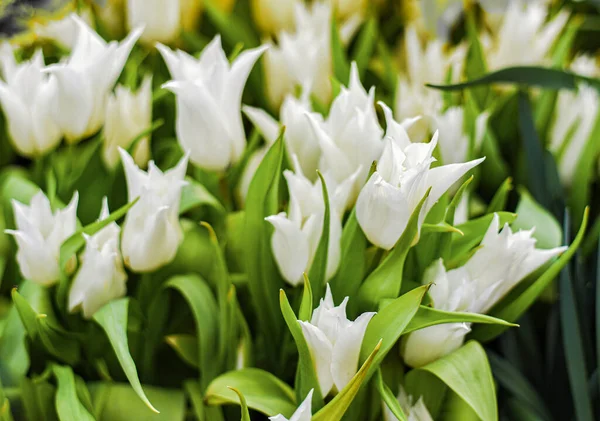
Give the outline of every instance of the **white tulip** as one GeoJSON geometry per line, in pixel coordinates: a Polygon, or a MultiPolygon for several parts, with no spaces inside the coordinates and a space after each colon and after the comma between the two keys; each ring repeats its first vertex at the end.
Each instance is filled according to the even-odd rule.
{"type": "MultiPolygon", "coordinates": [[[[43,39],[49,39],[63,48],[70,49],[75,45],[77,38],[78,27],[76,22],[69,15],[57,20],[51,20],[44,24],[37,23],[34,27],[34,31],[37,36],[43,39]]],[[[90,9],[86,8],[81,12],[80,17],[88,25],[92,26],[94,18],[90,9]]]]}
{"type": "MultiPolygon", "coordinates": [[[[408,395],[402,386],[400,386],[400,390],[397,399],[401,406],[406,416],[407,414],[407,421],[434,421],[428,410],[421,396],[414,404],[412,396],[408,395]]],[[[383,413],[384,421],[399,421],[384,403],[383,404],[383,413]]]]}
{"type": "Polygon", "coordinates": [[[16,257],[17,262],[24,278],[44,286],[54,285],[60,279],[60,272],[59,261],[61,244],[76,231],[77,219],[76,215],[78,200],[77,191],[66,208],[52,212],[48,198],[40,191],[34,195],[29,206],[13,200],[12,204],[16,226],[16,230],[6,230],[5,232],[14,236],[18,246],[16,257]]]}
{"type": "Polygon", "coordinates": [[[166,43],[170,42],[178,37],[181,29],[182,0],[127,0],[127,8],[126,12],[127,18],[127,25],[130,30],[140,25],[145,25],[145,30],[141,37],[141,40],[148,43],[156,41],[166,43]]]}
{"type": "Polygon", "coordinates": [[[309,91],[315,95],[322,103],[328,103],[331,97],[331,89],[330,78],[333,72],[330,41],[331,5],[323,3],[314,3],[310,7],[301,2],[297,2],[295,6],[295,32],[279,32],[277,45],[269,43],[270,47],[265,56],[264,64],[267,95],[271,105],[275,108],[279,107],[286,95],[293,93],[295,86],[309,87],[309,91]]]}
{"type": "Polygon", "coordinates": [[[296,410],[292,416],[288,419],[281,414],[275,416],[269,417],[269,420],[274,421],[311,421],[312,415],[312,398],[314,389],[311,389],[307,395],[305,399],[296,410]]]}
{"type": "Polygon", "coordinates": [[[163,173],[151,160],[148,172],[140,170],[126,151],[119,149],[126,175],[129,203],[139,197],[138,201],[128,212],[124,223],[121,244],[121,249],[126,266],[137,272],[147,272],[152,271],[172,261],[183,238],[181,227],[179,221],[179,210],[182,187],[186,184],[184,180],[188,161],[188,155],[184,156],[175,167],[163,173]]]}
{"type": "Polygon", "coordinates": [[[176,131],[179,142],[183,149],[190,152],[190,158],[193,163],[207,170],[224,171],[233,163],[237,163],[241,157],[246,146],[246,142],[241,115],[241,98],[246,81],[255,63],[267,47],[264,46],[242,52],[230,66],[222,48],[218,34],[203,51],[198,60],[182,52],[175,53],[162,45],[158,47],[174,79],[163,86],[177,95],[177,112],[176,131]]]}
{"type": "Polygon", "coordinates": [[[263,33],[275,35],[283,31],[292,31],[295,26],[295,6],[299,0],[251,0],[251,10],[254,21],[258,27],[263,33]]]}
{"type": "MultiPolygon", "coordinates": [[[[310,270],[320,239],[323,228],[325,208],[321,183],[317,180],[314,184],[303,175],[296,157],[294,155],[295,173],[288,170],[284,171],[290,194],[289,214],[282,213],[264,218],[275,227],[271,242],[273,253],[278,267],[285,280],[293,286],[297,286],[303,282],[303,274],[310,270]]],[[[346,205],[357,173],[338,186],[329,175],[325,173],[324,178],[327,186],[330,203],[330,225],[326,278],[331,279],[338,269],[341,256],[341,236],[342,232],[341,217],[346,205]]]]}
{"type": "Polygon", "coordinates": [[[308,115],[309,120],[321,147],[322,154],[319,167],[323,172],[329,173],[339,184],[348,178],[358,170],[358,176],[349,201],[353,202],[366,179],[372,162],[380,156],[383,148],[382,136],[383,132],[379,124],[374,106],[374,87],[367,93],[360,81],[356,64],[352,63],[349,87],[342,87],[340,94],[335,98],[326,121],[322,123],[312,115],[308,115]]]}
{"type": "Polygon", "coordinates": [[[305,338],[309,348],[322,395],[326,396],[332,391],[336,393],[342,390],[349,382],[358,370],[359,355],[366,329],[371,319],[377,313],[371,312],[361,314],[355,321],[349,321],[346,316],[347,296],[339,306],[335,306],[329,284],[327,288],[325,299],[321,299],[320,304],[314,311],[310,322],[299,321],[305,338]]]}
{"type": "MultiPolygon", "coordinates": [[[[468,159],[470,142],[469,134],[465,129],[465,122],[464,109],[458,106],[454,106],[433,115],[432,127],[432,131],[438,130],[442,134],[439,140],[439,144],[441,159],[444,164],[451,164],[463,162],[468,159]]],[[[475,151],[478,150],[482,142],[489,114],[487,111],[477,116],[475,122],[474,145],[475,151]]]]}
{"type": "Polygon", "coordinates": [[[587,143],[596,139],[590,137],[597,121],[600,108],[600,97],[596,89],[588,85],[580,84],[576,92],[560,91],[556,104],[555,119],[550,131],[550,150],[557,156],[559,174],[564,185],[569,186],[573,184],[575,173],[587,143]]]}
{"type": "MultiPolygon", "coordinates": [[[[119,250],[119,242],[120,228],[116,223],[112,222],[92,236],[85,236],[86,246],[81,258],[81,265],[73,281],[69,295],[69,311],[73,312],[81,308],[84,317],[89,320],[96,311],[109,302],[126,294],[126,284],[127,275],[123,269],[121,257],[119,250]]],[[[99,221],[106,219],[110,215],[106,198],[104,199],[99,221]]]]}
{"type": "Polygon", "coordinates": [[[538,2],[525,3],[519,0],[510,2],[503,17],[501,25],[493,42],[483,44],[488,44],[486,56],[490,70],[496,70],[504,67],[543,64],[547,62],[549,51],[560,35],[569,18],[569,12],[563,9],[547,23],[548,11],[548,6],[538,2]]]}
{"type": "Polygon", "coordinates": [[[388,129],[384,150],[377,164],[377,169],[360,192],[356,206],[356,217],[367,238],[374,244],[387,250],[391,249],[399,239],[407,226],[408,220],[428,189],[431,188],[431,192],[422,209],[419,218],[419,226],[431,208],[448,189],[467,172],[483,161],[483,158],[464,163],[453,164],[429,168],[436,159],[431,156],[437,144],[438,132],[435,133],[430,143],[411,143],[403,126],[393,121],[389,113],[385,113],[388,125],[394,129],[393,133],[388,129]]]}
{"type": "Polygon", "coordinates": [[[120,43],[113,41],[106,43],[98,34],[76,15],[72,13],[71,18],[76,22],[78,30],[76,43],[69,57],[64,61],[49,66],[44,70],[51,74],[58,84],[58,93],[54,98],[54,119],[60,127],[67,141],[73,143],[93,134],[98,131],[104,122],[106,105],[109,94],[118,78],[133,47],[142,32],[141,28],[134,30],[120,43]]]}
{"type": "MultiPolygon", "coordinates": [[[[535,248],[536,241],[532,236],[533,230],[513,233],[507,223],[499,234],[499,216],[495,215],[481,243],[480,247],[468,261],[461,267],[447,271],[441,260],[433,263],[424,274],[423,283],[432,283],[429,293],[432,301],[433,307],[444,311],[461,312],[486,313],[527,276],[564,251],[567,247],[561,247],[545,250],[535,248]]],[[[470,323],[452,323],[432,326],[412,332],[404,338],[401,349],[405,362],[412,367],[421,367],[459,348],[464,341],[464,337],[470,330],[470,323]]]]}
{"type": "Polygon", "coordinates": [[[423,49],[415,25],[410,25],[405,29],[404,49],[406,64],[406,71],[399,76],[395,105],[395,116],[399,121],[420,116],[425,116],[423,120],[414,125],[409,132],[412,138],[419,142],[424,141],[429,133],[428,121],[431,116],[441,110],[443,103],[441,91],[428,88],[424,84],[443,84],[447,82],[448,72],[451,72],[451,81],[456,81],[460,78],[463,64],[466,53],[466,47],[462,44],[453,49],[448,51],[441,40],[435,39],[428,42],[423,49]]]}
{"type": "MultiPolygon", "coordinates": [[[[119,162],[118,147],[128,149],[135,138],[152,125],[152,76],[146,76],[137,92],[133,92],[124,86],[117,86],[114,93],[109,96],[106,108],[106,114],[104,130],[104,140],[102,156],[106,165],[110,168],[114,168],[119,162]]],[[[137,141],[133,152],[134,160],[139,167],[146,167],[150,153],[149,135],[137,141]]]]}
{"type": "Polygon", "coordinates": [[[16,151],[21,155],[32,158],[44,155],[57,146],[61,139],[61,134],[59,129],[52,118],[52,100],[56,93],[56,83],[40,71],[44,66],[44,58],[41,50],[36,51],[31,60],[16,64],[13,49],[6,41],[0,47],[0,60],[4,81],[0,81],[0,101],[7,121],[9,137],[16,151]]]}

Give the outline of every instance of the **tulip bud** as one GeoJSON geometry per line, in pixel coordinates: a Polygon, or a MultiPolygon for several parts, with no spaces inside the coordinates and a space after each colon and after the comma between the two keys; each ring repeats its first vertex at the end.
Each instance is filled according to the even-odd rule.
{"type": "Polygon", "coordinates": [[[77,191],[66,208],[53,213],[48,198],[40,191],[34,195],[29,206],[25,205],[14,200],[12,202],[16,227],[16,230],[6,230],[5,232],[14,236],[18,246],[16,257],[17,262],[24,278],[44,286],[49,286],[58,282],[60,275],[59,259],[61,244],[75,232],[77,221],[76,213],[78,201],[77,191]]]}
{"type": "MultiPolygon", "coordinates": [[[[114,168],[119,162],[118,147],[128,149],[135,138],[150,127],[152,122],[152,77],[146,75],[139,90],[135,93],[123,86],[117,86],[115,93],[109,96],[106,109],[106,118],[104,132],[103,158],[106,165],[110,168],[114,168]]],[[[150,150],[149,135],[138,140],[133,152],[134,162],[141,167],[145,167],[149,159],[150,150]]]]}
{"type": "MultiPolygon", "coordinates": [[[[96,311],[109,302],[126,294],[126,282],[127,276],[123,269],[121,257],[119,250],[119,240],[120,228],[116,223],[112,222],[92,236],[86,236],[86,246],[81,258],[81,266],[75,276],[69,295],[69,311],[73,312],[81,308],[85,318],[90,319],[96,311]]],[[[99,220],[105,220],[109,215],[108,204],[105,196],[99,220]]]]}
{"type": "Polygon", "coordinates": [[[41,50],[36,51],[31,60],[17,64],[11,46],[5,42],[0,47],[0,60],[4,81],[0,81],[0,100],[6,119],[11,142],[18,154],[31,158],[36,158],[44,155],[57,146],[61,139],[60,130],[51,117],[52,113],[52,100],[56,93],[56,83],[40,71],[44,66],[44,59],[41,50]]]}
{"type": "Polygon", "coordinates": [[[437,144],[438,132],[435,133],[430,143],[410,143],[408,136],[401,125],[393,121],[388,111],[386,118],[388,127],[385,148],[377,164],[377,169],[361,191],[356,204],[356,214],[358,222],[368,239],[374,244],[387,250],[391,249],[401,237],[413,212],[430,187],[430,194],[421,211],[418,224],[421,224],[428,212],[444,193],[459,179],[471,169],[483,161],[483,158],[465,163],[440,166],[433,169],[429,168],[436,159],[431,156],[437,144]]]}
{"type": "Polygon", "coordinates": [[[66,61],[48,66],[45,71],[52,75],[58,86],[58,92],[53,99],[54,120],[58,123],[67,141],[73,143],[93,134],[98,131],[104,122],[107,99],[123,68],[130,52],[142,32],[139,28],[133,31],[120,43],[114,41],[107,43],[78,16],[73,14],[71,18],[76,22],[78,30],[76,43],[69,57],[66,61]]]}
{"type": "Polygon", "coordinates": [[[179,142],[184,150],[190,152],[190,158],[193,163],[207,170],[224,171],[232,164],[239,161],[246,145],[246,141],[241,118],[241,97],[247,79],[254,64],[265,50],[266,46],[245,51],[230,65],[221,46],[220,36],[217,35],[203,51],[199,60],[179,51],[175,53],[162,45],[158,47],[174,79],[163,86],[177,95],[177,112],[176,131],[179,142]]]}
{"type": "Polygon", "coordinates": [[[281,414],[275,416],[269,417],[269,421],[310,421],[312,417],[312,398],[314,389],[311,389],[307,395],[305,399],[296,410],[289,420],[281,414]]]}
{"type": "Polygon", "coordinates": [[[289,31],[293,30],[295,26],[294,13],[297,0],[251,0],[251,10],[253,19],[259,29],[264,33],[272,35],[276,35],[282,31],[289,31]]]}
{"type": "MultiPolygon", "coordinates": [[[[409,396],[401,385],[397,399],[406,416],[408,421],[434,421],[428,410],[421,396],[413,405],[413,400],[412,396],[409,396]]],[[[389,409],[385,403],[383,403],[383,415],[384,421],[399,421],[389,409]]]]}
{"type": "Polygon", "coordinates": [[[182,158],[177,166],[163,173],[154,163],[150,160],[148,173],[140,170],[126,151],[119,149],[126,176],[128,191],[129,203],[139,197],[138,202],[128,211],[123,227],[121,249],[125,263],[128,267],[137,272],[147,272],[152,271],[168,263],[173,260],[183,237],[179,219],[179,207],[182,187],[186,184],[184,180],[187,167],[188,155],[182,158]]]}
{"type": "MultiPolygon", "coordinates": [[[[127,26],[129,30],[143,24],[145,28],[140,40],[147,43],[158,42],[169,43],[178,37],[181,29],[182,21],[182,3],[188,3],[191,7],[195,2],[188,2],[184,0],[127,0],[126,6],[127,26]]],[[[199,14],[195,13],[188,7],[193,15],[199,14]]]]}
{"type": "Polygon", "coordinates": [[[344,388],[356,373],[358,369],[358,360],[363,339],[368,325],[371,319],[376,313],[372,312],[362,314],[353,322],[347,319],[346,314],[347,296],[339,306],[335,306],[329,285],[328,284],[325,298],[320,300],[320,305],[314,310],[310,322],[299,321],[305,338],[309,348],[322,395],[327,396],[332,389],[336,393],[344,388]]]}

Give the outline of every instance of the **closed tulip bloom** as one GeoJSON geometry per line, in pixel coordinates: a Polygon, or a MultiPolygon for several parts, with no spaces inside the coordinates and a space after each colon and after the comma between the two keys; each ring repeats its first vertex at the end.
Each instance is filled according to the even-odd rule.
{"type": "Polygon", "coordinates": [[[61,244],[76,231],[77,219],[76,214],[79,194],[75,193],[71,201],[66,208],[52,212],[48,198],[40,191],[32,198],[29,206],[13,200],[12,204],[16,226],[16,230],[7,230],[5,232],[14,236],[18,247],[16,259],[22,274],[24,278],[44,286],[50,286],[58,282],[60,275],[59,259],[61,244]]]}
{"type": "Polygon", "coordinates": [[[314,310],[310,322],[299,321],[305,338],[309,348],[322,395],[326,396],[331,392],[336,393],[342,390],[357,372],[361,345],[369,322],[376,313],[372,312],[364,313],[357,317],[355,321],[348,320],[346,314],[347,296],[339,306],[335,306],[329,285],[328,284],[325,298],[320,300],[320,305],[314,310]]]}
{"type": "Polygon", "coordinates": [[[140,170],[126,151],[119,149],[126,176],[129,201],[131,202],[139,197],[138,201],[128,212],[124,223],[121,244],[121,250],[125,264],[135,272],[147,272],[152,271],[172,261],[183,238],[183,234],[179,221],[179,210],[182,187],[186,184],[184,180],[187,167],[188,155],[184,156],[176,166],[164,173],[150,160],[148,172],[140,170]]]}
{"type": "Polygon", "coordinates": [[[435,159],[432,154],[437,144],[438,131],[429,143],[411,143],[403,126],[392,120],[390,113],[386,113],[388,128],[386,135],[385,148],[377,164],[377,169],[360,192],[356,206],[356,214],[358,222],[369,240],[377,246],[387,250],[391,249],[402,235],[413,212],[430,187],[431,192],[422,209],[419,219],[419,226],[431,208],[451,186],[471,169],[483,161],[483,158],[465,163],[453,164],[430,168],[435,159]]]}
{"type": "Polygon", "coordinates": [[[26,157],[33,158],[43,156],[57,146],[61,139],[61,134],[59,129],[52,118],[52,101],[57,89],[55,82],[41,72],[44,65],[44,60],[41,50],[36,51],[31,60],[17,64],[11,46],[5,42],[0,47],[0,63],[4,80],[0,80],[0,100],[7,122],[9,138],[17,153],[26,157]]]}
{"type": "Polygon", "coordinates": [[[127,0],[126,5],[127,27],[131,29],[143,24],[146,27],[140,39],[146,43],[157,42],[169,43],[178,37],[181,30],[182,20],[182,5],[186,0],[127,0]]]}
{"type": "MultiPolygon", "coordinates": [[[[407,394],[403,387],[401,385],[397,399],[404,413],[408,417],[406,421],[434,421],[424,402],[421,396],[415,403],[413,398],[407,394]]],[[[384,421],[399,421],[389,409],[387,405],[383,404],[383,415],[384,421]]]]}
{"type": "Polygon", "coordinates": [[[310,421],[312,417],[312,398],[314,389],[311,389],[304,400],[289,419],[280,414],[275,416],[269,417],[269,420],[274,421],[310,421]]]}
{"type": "Polygon", "coordinates": [[[246,81],[254,64],[265,50],[266,46],[242,52],[230,66],[221,45],[220,37],[216,36],[204,50],[198,60],[182,52],[174,52],[163,46],[158,46],[174,80],[163,86],[176,94],[177,102],[176,132],[179,143],[185,151],[189,151],[191,161],[198,166],[207,170],[224,171],[232,164],[237,163],[241,157],[246,145],[246,141],[241,116],[241,98],[246,81]]]}
{"type": "MultiPolygon", "coordinates": [[[[110,95],[107,104],[104,130],[103,159],[108,168],[113,168],[119,163],[119,147],[128,149],[137,136],[150,127],[152,123],[152,76],[146,76],[137,92],[133,92],[124,86],[117,86],[114,94],[110,95]]],[[[141,167],[146,167],[150,154],[149,135],[138,140],[133,152],[134,162],[141,167]]]]}
{"type": "Polygon", "coordinates": [[[296,0],[251,0],[251,9],[253,20],[261,31],[266,34],[276,35],[282,31],[290,31],[294,29],[295,25],[294,15],[295,5],[299,2],[296,0]]]}
{"type": "MultiPolygon", "coordinates": [[[[81,258],[81,265],[75,277],[69,293],[69,311],[74,312],[81,308],[84,318],[90,319],[96,311],[112,300],[124,296],[126,292],[126,282],[127,276],[123,269],[122,261],[119,249],[119,242],[120,228],[116,223],[112,222],[92,236],[85,236],[86,246],[81,258]]],[[[109,215],[107,200],[104,198],[99,220],[105,220],[109,215]]]]}
{"type": "Polygon", "coordinates": [[[114,41],[107,43],[78,16],[73,14],[71,18],[76,22],[78,28],[77,39],[70,56],[64,61],[49,66],[44,70],[52,75],[58,86],[58,93],[54,98],[53,107],[55,120],[58,124],[68,142],[73,143],[91,135],[98,131],[104,122],[108,97],[125,64],[131,50],[142,32],[140,28],[133,31],[120,43],[114,41]]]}

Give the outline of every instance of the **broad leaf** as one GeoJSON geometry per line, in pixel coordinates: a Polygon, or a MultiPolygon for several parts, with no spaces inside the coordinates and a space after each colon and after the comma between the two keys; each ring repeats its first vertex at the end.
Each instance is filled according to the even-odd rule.
{"type": "Polygon", "coordinates": [[[71,367],[65,366],[53,365],[52,369],[57,381],[57,388],[55,401],[58,415],[61,421],[75,420],[88,421],[94,421],[95,419],[87,410],[78,398],[75,382],[75,378],[71,367]]]}

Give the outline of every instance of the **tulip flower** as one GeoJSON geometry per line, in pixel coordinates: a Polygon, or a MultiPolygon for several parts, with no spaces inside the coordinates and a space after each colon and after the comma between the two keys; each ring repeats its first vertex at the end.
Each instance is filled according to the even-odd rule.
{"type": "MultiPolygon", "coordinates": [[[[69,311],[73,312],[81,308],[85,318],[90,319],[96,311],[109,302],[126,294],[126,282],[127,276],[123,269],[121,257],[119,250],[119,242],[120,228],[116,223],[112,222],[92,236],[85,236],[86,246],[81,258],[81,266],[75,276],[69,295],[69,311]]],[[[99,221],[106,219],[109,215],[108,203],[105,196],[103,203],[99,221]]]]}
{"type": "Polygon", "coordinates": [[[126,266],[137,272],[147,272],[152,271],[172,261],[183,238],[182,230],[179,221],[179,212],[181,189],[186,183],[184,179],[187,167],[188,155],[184,156],[175,167],[163,173],[151,160],[148,172],[140,170],[126,151],[120,148],[119,151],[125,172],[127,183],[129,203],[139,197],[138,201],[128,212],[124,223],[121,244],[121,249],[126,266]]]}
{"type": "Polygon", "coordinates": [[[193,163],[207,170],[224,171],[233,163],[237,163],[241,157],[246,144],[241,115],[241,100],[243,89],[252,67],[267,47],[264,46],[242,52],[231,66],[221,46],[220,36],[217,35],[203,51],[198,60],[182,52],[174,53],[162,45],[158,47],[164,58],[174,79],[163,86],[175,93],[177,98],[177,112],[176,131],[179,142],[183,149],[190,152],[190,158],[193,163]]]}
{"type": "Polygon", "coordinates": [[[142,32],[141,28],[134,30],[120,43],[114,41],[107,43],[77,15],[72,14],[71,18],[76,22],[78,28],[77,39],[70,56],[64,61],[49,66],[44,70],[52,75],[58,86],[58,92],[53,99],[54,119],[58,124],[68,142],[73,143],[93,134],[98,131],[104,122],[106,105],[110,93],[124,66],[130,51],[142,32]]]}
{"type": "Polygon", "coordinates": [[[13,51],[9,44],[5,42],[0,47],[0,60],[4,81],[0,81],[0,101],[7,121],[9,138],[16,151],[21,155],[31,158],[41,157],[57,146],[61,139],[60,131],[52,118],[52,99],[56,92],[56,84],[40,71],[44,66],[44,59],[41,50],[36,51],[31,60],[18,64],[16,63],[13,51]]]}
{"type": "Polygon", "coordinates": [[[339,95],[335,98],[326,121],[322,123],[312,115],[308,115],[309,120],[320,145],[322,154],[319,166],[323,172],[330,173],[337,182],[341,183],[358,170],[358,174],[351,196],[352,203],[366,178],[372,162],[380,156],[383,146],[382,137],[383,131],[379,125],[374,106],[374,87],[367,93],[360,81],[356,64],[352,62],[349,87],[342,87],[339,95]]]}
{"type": "Polygon", "coordinates": [[[310,421],[312,417],[312,397],[314,389],[311,389],[304,400],[289,419],[280,414],[275,416],[269,417],[269,420],[274,421],[310,421]]]}
{"type": "Polygon", "coordinates": [[[145,25],[145,30],[140,40],[148,43],[157,41],[167,43],[172,41],[177,38],[181,30],[182,6],[183,0],[171,0],[167,1],[159,0],[127,0],[126,7],[127,25],[129,29],[135,28],[139,25],[145,25]]]}
{"type": "MultiPolygon", "coordinates": [[[[129,89],[123,86],[117,86],[115,93],[110,95],[107,103],[105,120],[103,152],[102,156],[105,163],[109,168],[114,168],[119,162],[118,147],[128,149],[135,138],[150,127],[152,122],[152,76],[146,76],[143,81],[138,91],[134,93],[129,89]]],[[[133,152],[134,160],[138,166],[145,167],[149,159],[150,149],[149,136],[145,136],[137,142],[133,152]]]]}
{"type": "MultiPolygon", "coordinates": [[[[295,173],[286,169],[284,173],[290,193],[289,215],[284,212],[264,218],[275,227],[272,239],[272,249],[278,267],[285,280],[293,286],[297,286],[303,282],[303,273],[308,272],[312,264],[320,239],[323,228],[324,214],[325,209],[322,189],[320,181],[313,183],[304,176],[296,157],[294,156],[295,173]]],[[[338,269],[341,255],[341,215],[347,204],[350,193],[357,173],[338,186],[328,173],[324,177],[328,191],[330,203],[330,227],[326,275],[327,279],[331,279],[338,269]]]]}
{"type": "Polygon", "coordinates": [[[251,0],[250,4],[253,19],[259,29],[264,33],[274,35],[278,34],[282,31],[292,31],[295,26],[295,7],[298,2],[297,0],[251,0]]]}
{"type": "Polygon", "coordinates": [[[58,282],[60,275],[59,259],[61,244],[76,231],[77,219],[76,215],[78,200],[78,193],[76,192],[67,207],[53,213],[48,198],[40,191],[34,195],[29,206],[13,200],[12,204],[16,226],[16,230],[6,230],[5,232],[14,236],[18,247],[16,259],[22,274],[24,278],[44,286],[50,286],[58,282]]]}
{"type": "Polygon", "coordinates": [[[322,395],[327,396],[331,390],[336,393],[342,390],[357,372],[360,350],[367,327],[371,319],[376,313],[372,312],[364,313],[357,317],[355,321],[349,321],[346,316],[347,296],[339,306],[335,306],[329,285],[328,284],[325,298],[320,300],[320,305],[314,310],[310,322],[299,321],[305,338],[309,348],[322,395]]]}
{"type": "Polygon", "coordinates": [[[395,103],[395,117],[400,121],[421,116],[425,118],[417,123],[409,130],[410,137],[418,142],[424,141],[429,133],[429,118],[441,110],[443,103],[441,92],[424,86],[428,83],[437,84],[446,84],[449,71],[453,81],[457,81],[461,74],[466,51],[463,44],[447,53],[441,40],[437,39],[428,42],[423,50],[415,26],[410,24],[405,31],[404,47],[406,64],[406,72],[399,77],[398,86],[395,103]]]}
{"type": "MultiPolygon", "coordinates": [[[[400,386],[400,390],[397,399],[406,416],[408,421],[434,421],[428,410],[421,396],[414,404],[412,396],[408,395],[402,386],[400,386]]],[[[384,421],[399,421],[389,409],[385,403],[383,405],[383,415],[384,421]]]]}
{"type": "Polygon", "coordinates": [[[386,135],[385,148],[377,164],[377,169],[360,192],[356,206],[356,217],[367,238],[374,244],[387,250],[391,249],[402,235],[413,212],[430,187],[431,192],[422,209],[419,219],[419,226],[429,211],[442,195],[458,180],[470,170],[483,161],[483,158],[464,163],[452,164],[430,168],[435,159],[431,156],[438,142],[438,132],[436,131],[430,143],[411,143],[403,126],[394,121],[388,111],[386,117],[388,128],[386,135]]]}
{"type": "Polygon", "coordinates": [[[548,6],[535,2],[525,3],[521,1],[511,1],[503,17],[501,25],[495,37],[495,42],[486,42],[487,47],[486,56],[490,70],[495,70],[506,67],[517,66],[537,65],[547,63],[548,53],[564,28],[569,18],[569,12],[562,10],[546,23],[548,15],[548,6]]]}
{"type": "MultiPolygon", "coordinates": [[[[434,308],[448,311],[471,312],[485,314],[520,282],[527,276],[566,250],[566,246],[545,250],[535,248],[536,241],[532,236],[533,230],[513,232],[507,223],[499,234],[499,216],[495,215],[481,243],[480,247],[463,266],[447,271],[441,260],[435,262],[424,274],[423,283],[432,283],[429,293],[434,308]]],[[[429,363],[459,348],[464,341],[464,337],[470,330],[470,323],[451,323],[433,326],[412,332],[403,341],[401,349],[405,362],[410,366],[419,367],[429,363]]]]}
{"type": "MultiPolygon", "coordinates": [[[[440,137],[439,142],[441,161],[445,164],[453,164],[463,162],[467,160],[470,154],[469,149],[470,144],[469,133],[465,126],[464,108],[456,106],[449,108],[443,112],[436,113],[432,117],[432,131],[438,130],[444,135],[440,137]]],[[[482,142],[489,116],[489,112],[484,112],[477,116],[474,123],[473,144],[474,148],[478,149],[482,142]]]]}
{"type": "MultiPolygon", "coordinates": [[[[40,38],[52,40],[53,42],[66,49],[71,49],[75,45],[77,38],[78,27],[76,22],[72,19],[70,15],[68,15],[58,20],[51,20],[43,24],[37,22],[34,26],[34,31],[40,38]]],[[[92,27],[93,24],[93,16],[90,9],[85,8],[79,15],[82,20],[92,27]]]]}

